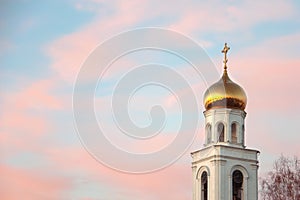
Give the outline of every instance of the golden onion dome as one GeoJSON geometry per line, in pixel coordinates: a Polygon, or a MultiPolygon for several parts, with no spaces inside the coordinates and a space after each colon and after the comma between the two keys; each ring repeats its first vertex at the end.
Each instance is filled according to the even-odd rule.
{"type": "Polygon", "coordinates": [[[230,79],[227,72],[227,53],[230,48],[229,47],[228,48],[226,43],[225,42],[225,46],[222,52],[223,53],[225,54],[224,65],[224,72],[220,80],[209,87],[206,91],[204,95],[204,105],[206,110],[208,110],[212,108],[231,108],[244,110],[246,106],[247,100],[247,98],[245,92],[242,87],[235,83],[231,80],[230,79]]]}

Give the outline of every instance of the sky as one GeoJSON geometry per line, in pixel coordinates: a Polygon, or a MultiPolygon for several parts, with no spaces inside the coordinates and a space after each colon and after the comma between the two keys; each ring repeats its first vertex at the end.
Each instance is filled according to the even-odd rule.
{"type": "MultiPolygon", "coordinates": [[[[272,169],[272,163],[282,154],[288,156],[300,156],[298,123],[300,122],[300,81],[299,77],[300,71],[300,5],[298,1],[285,0],[259,1],[214,0],[210,1],[177,1],[139,0],[128,1],[114,0],[110,1],[98,0],[32,1],[26,0],[0,1],[0,176],[0,199],[93,199],[118,200],[141,199],[145,200],[160,199],[192,199],[192,177],[190,152],[203,148],[204,138],[204,122],[202,97],[207,87],[219,78],[222,71],[222,49],[226,41],[230,47],[228,66],[229,76],[243,87],[248,97],[246,124],[246,147],[259,149],[259,177],[265,176],[268,171],[272,169]],[[72,105],[74,88],[77,82],[80,70],[93,51],[118,34],[137,29],[153,27],[171,31],[191,39],[203,48],[213,66],[209,77],[204,81],[195,77],[185,62],[168,52],[147,50],[134,52],[115,61],[103,76],[103,82],[96,87],[94,100],[96,117],[105,130],[108,140],[123,151],[131,152],[147,153],[162,149],[175,140],[177,130],[182,119],[178,115],[180,106],[170,91],[157,85],[137,89],[131,97],[128,108],[130,117],[135,124],[144,127],[154,121],[149,114],[149,110],[155,105],[161,105],[166,107],[165,133],[136,141],[116,130],[116,124],[112,119],[112,111],[109,104],[114,95],[114,88],[131,67],[151,63],[158,63],[174,67],[179,74],[189,78],[190,87],[196,92],[199,108],[199,128],[190,146],[172,163],[152,172],[138,174],[122,172],[127,167],[132,166],[135,161],[114,154],[106,149],[100,152],[113,161],[117,159],[125,166],[109,167],[106,162],[101,162],[88,152],[78,131],[72,105]]],[[[136,43],[141,38],[135,38],[121,43],[125,45],[136,43]]],[[[90,121],[83,117],[83,125],[90,127],[90,121]]],[[[105,50],[106,56],[117,50],[113,48],[105,50]]],[[[105,142],[95,140],[101,146],[105,142]]],[[[180,84],[175,92],[180,93],[180,84]]],[[[145,74],[141,78],[152,77],[145,74]]],[[[190,138],[188,128],[186,134],[190,138]]],[[[85,96],[84,92],[78,95],[85,96]]]]}

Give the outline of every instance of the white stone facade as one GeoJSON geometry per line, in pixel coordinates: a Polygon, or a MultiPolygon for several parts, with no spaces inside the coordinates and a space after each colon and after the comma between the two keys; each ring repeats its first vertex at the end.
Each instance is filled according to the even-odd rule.
{"type": "Polygon", "coordinates": [[[225,145],[233,145],[239,147],[244,147],[244,141],[245,143],[244,134],[245,127],[244,122],[244,120],[246,116],[246,112],[245,111],[236,109],[220,108],[221,109],[212,109],[204,112],[205,118],[206,129],[205,134],[205,143],[204,145],[206,146],[222,142],[224,146],[225,145]],[[221,122],[224,126],[224,141],[220,141],[220,137],[218,131],[218,126],[221,122]],[[232,136],[232,125],[235,124],[236,126],[236,140],[234,143],[232,136]],[[209,132],[208,127],[211,127],[210,133],[211,135],[211,141],[209,141],[209,132]]]}
{"type": "Polygon", "coordinates": [[[192,153],[193,191],[193,200],[202,200],[206,199],[211,200],[257,200],[258,188],[257,178],[258,162],[257,155],[259,151],[245,148],[245,130],[244,121],[246,114],[243,110],[224,108],[216,108],[204,112],[206,125],[204,148],[192,153]]]}

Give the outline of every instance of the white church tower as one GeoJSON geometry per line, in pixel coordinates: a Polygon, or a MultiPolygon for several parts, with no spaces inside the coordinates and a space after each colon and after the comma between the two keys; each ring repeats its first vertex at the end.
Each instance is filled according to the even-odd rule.
{"type": "Polygon", "coordinates": [[[246,114],[245,110],[247,99],[245,92],[239,85],[230,80],[227,71],[227,53],[230,48],[226,44],[222,52],[225,56],[224,61],[224,71],[220,80],[208,88],[204,96],[204,103],[205,109],[204,113],[205,119],[205,141],[204,148],[191,153],[192,157],[193,191],[193,200],[258,200],[258,182],[257,178],[258,162],[257,156],[260,151],[246,148],[245,143],[245,120],[246,114]]]}

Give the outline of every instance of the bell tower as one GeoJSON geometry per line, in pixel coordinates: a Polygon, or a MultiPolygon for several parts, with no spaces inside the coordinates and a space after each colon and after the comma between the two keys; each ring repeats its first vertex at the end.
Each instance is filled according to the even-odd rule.
{"type": "Polygon", "coordinates": [[[222,52],[224,55],[224,69],[223,74],[220,80],[209,87],[204,95],[204,103],[205,109],[204,113],[205,119],[205,140],[204,147],[197,151],[191,153],[192,159],[193,189],[193,200],[257,200],[258,196],[258,185],[257,181],[258,160],[257,156],[260,151],[246,148],[245,143],[245,122],[246,112],[244,111],[247,103],[247,97],[242,87],[235,83],[229,78],[227,70],[227,54],[230,49],[226,43],[222,52]]]}

